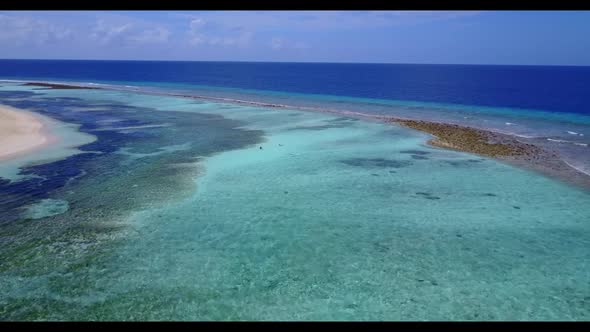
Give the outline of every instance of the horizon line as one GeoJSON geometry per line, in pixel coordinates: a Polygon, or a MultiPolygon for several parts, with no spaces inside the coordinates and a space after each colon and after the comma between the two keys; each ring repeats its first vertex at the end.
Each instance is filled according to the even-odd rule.
{"type": "Polygon", "coordinates": [[[85,61],[122,62],[187,62],[232,63],[275,63],[298,64],[341,64],[394,65],[439,65],[443,66],[447,65],[466,66],[536,66],[559,67],[590,67],[590,65],[545,64],[502,64],[480,63],[471,64],[461,63],[427,63],[393,62],[335,62],[313,61],[258,61],[236,60],[159,60],[137,59],[50,59],[28,58],[0,58],[0,60],[27,61],[85,61]]]}

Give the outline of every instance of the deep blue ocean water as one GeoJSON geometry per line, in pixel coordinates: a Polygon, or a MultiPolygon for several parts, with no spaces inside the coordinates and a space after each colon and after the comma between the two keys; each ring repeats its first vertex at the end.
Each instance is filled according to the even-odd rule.
{"type": "Polygon", "coordinates": [[[544,66],[441,65],[382,64],[290,63],[204,62],[122,61],[25,60],[0,60],[0,79],[59,79],[69,81],[87,81],[172,83],[218,87],[278,91],[297,93],[442,103],[532,109],[556,112],[590,114],[590,67],[544,66]]]}

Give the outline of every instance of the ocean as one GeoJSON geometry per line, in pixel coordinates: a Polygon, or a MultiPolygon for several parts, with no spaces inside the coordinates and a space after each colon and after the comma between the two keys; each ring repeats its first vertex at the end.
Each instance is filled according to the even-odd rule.
{"type": "Polygon", "coordinates": [[[142,82],[155,85],[162,83],[273,91],[292,93],[393,100],[401,100],[436,103],[544,110],[545,111],[590,114],[590,67],[542,66],[445,65],[375,64],[301,63],[196,62],[119,61],[0,60],[0,77],[18,79],[51,79],[82,82],[90,81],[103,82],[142,82]]]}
{"type": "Polygon", "coordinates": [[[557,151],[566,162],[580,171],[590,174],[590,154],[587,149],[590,144],[590,67],[546,66],[437,65],[374,64],[286,63],[126,61],[0,60],[0,79],[52,81],[78,83],[103,84],[112,88],[177,93],[320,109],[332,109],[370,114],[433,120],[459,124],[516,135],[549,150],[557,151]]]}
{"type": "Polygon", "coordinates": [[[589,170],[590,104],[590,68],[578,67],[181,62],[0,60],[0,104],[33,111],[51,119],[50,130],[62,142],[33,155],[0,163],[0,320],[587,320],[590,316],[590,223],[590,193],[578,187],[486,157],[426,145],[429,134],[369,119],[376,115],[444,121],[504,132],[557,151],[564,160],[582,171],[589,170]],[[61,82],[103,89],[55,89],[23,84],[28,81],[61,82]],[[367,119],[347,115],[358,113],[368,115],[367,119]]]}

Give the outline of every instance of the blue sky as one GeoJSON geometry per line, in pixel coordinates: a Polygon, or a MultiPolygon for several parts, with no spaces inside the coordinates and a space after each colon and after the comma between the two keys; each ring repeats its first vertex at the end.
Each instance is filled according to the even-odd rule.
{"type": "Polygon", "coordinates": [[[0,58],[64,59],[180,60],[251,61],[422,63],[474,64],[517,64],[590,65],[590,11],[309,11],[79,11],[0,11],[0,58]]]}

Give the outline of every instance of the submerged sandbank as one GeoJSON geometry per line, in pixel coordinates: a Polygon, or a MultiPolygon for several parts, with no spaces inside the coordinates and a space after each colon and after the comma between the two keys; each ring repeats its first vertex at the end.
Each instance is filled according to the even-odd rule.
{"type": "Polygon", "coordinates": [[[561,159],[556,152],[546,150],[536,145],[521,142],[514,136],[486,130],[445,123],[416,120],[401,119],[389,117],[385,121],[396,123],[400,125],[425,132],[436,137],[428,141],[429,144],[438,147],[468,152],[501,160],[513,165],[533,170],[541,173],[590,190],[590,176],[571,166],[561,159]]]}
{"type": "Polygon", "coordinates": [[[56,138],[50,134],[42,118],[34,113],[23,110],[13,108],[8,106],[0,105],[0,161],[16,158],[25,154],[34,152],[56,141],[56,138]]]}
{"type": "Polygon", "coordinates": [[[0,104],[0,179],[15,181],[27,176],[21,173],[23,167],[38,165],[62,159],[83,152],[78,147],[96,141],[96,136],[79,131],[80,125],[62,122],[44,115],[0,104]]]}

